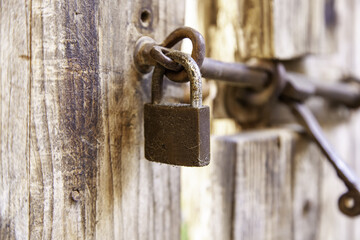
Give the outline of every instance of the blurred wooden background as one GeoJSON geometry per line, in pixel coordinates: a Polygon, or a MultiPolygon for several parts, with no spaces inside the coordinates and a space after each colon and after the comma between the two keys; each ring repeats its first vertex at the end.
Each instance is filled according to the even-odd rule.
{"type": "MultiPolygon", "coordinates": [[[[226,117],[221,108],[221,99],[219,104],[215,102],[214,114],[223,118],[213,120],[212,162],[208,169],[182,169],[182,199],[183,227],[186,233],[184,239],[274,239],[355,240],[360,238],[360,220],[356,218],[350,219],[339,212],[337,204],[338,197],[347,190],[320,151],[311,141],[288,125],[295,122],[288,110],[280,104],[274,107],[270,122],[271,128],[246,131],[241,131],[241,127],[226,117]]],[[[348,73],[360,76],[360,50],[358,44],[360,40],[360,1],[314,0],[299,1],[273,0],[256,1],[248,0],[202,0],[194,1],[188,0],[187,13],[186,23],[201,30],[206,39],[208,56],[219,60],[230,61],[243,61],[253,57],[282,59],[287,69],[303,73],[327,83],[332,83],[348,73]]],[[[333,105],[321,99],[313,99],[307,103],[316,115],[325,131],[330,142],[347,163],[360,174],[360,131],[360,112],[333,105]]]]}

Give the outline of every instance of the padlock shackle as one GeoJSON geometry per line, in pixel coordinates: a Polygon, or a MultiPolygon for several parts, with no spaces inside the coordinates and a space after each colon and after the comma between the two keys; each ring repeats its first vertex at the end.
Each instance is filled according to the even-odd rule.
{"type": "MultiPolygon", "coordinates": [[[[168,48],[172,47],[176,44],[183,39],[187,38],[191,40],[193,49],[191,56],[195,61],[200,68],[203,63],[205,56],[205,41],[202,35],[196,30],[192,28],[188,27],[180,27],[169,34],[167,38],[159,45],[168,48]]],[[[188,74],[185,70],[178,72],[170,71],[166,71],[166,76],[171,80],[177,82],[188,82],[188,74]]]]}
{"type": "Polygon", "coordinates": [[[151,97],[151,102],[154,104],[158,104],[161,102],[162,96],[163,80],[165,72],[165,68],[160,65],[161,64],[156,64],[156,65],[153,72],[152,79],[151,90],[152,88],[151,97]]]}
{"type": "Polygon", "coordinates": [[[172,60],[182,65],[187,73],[188,77],[190,81],[190,98],[191,106],[194,107],[201,107],[202,105],[202,84],[200,68],[193,58],[188,54],[184,53],[183,52],[174,50],[166,54],[166,56],[170,57],[172,60]]]}
{"type": "MultiPolygon", "coordinates": [[[[197,64],[190,55],[179,51],[173,50],[165,55],[169,57],[174,61],[182,65],[184,68],[190,80],[190,101],[192,107],[202,107],[202,85],[200,69],[197,64]]],[[[152,104],[160,104],[162,97],[162,92],[163,80],[166,69],[159,64],[157,64],[154,69],[152,79],[152,104]]]]}

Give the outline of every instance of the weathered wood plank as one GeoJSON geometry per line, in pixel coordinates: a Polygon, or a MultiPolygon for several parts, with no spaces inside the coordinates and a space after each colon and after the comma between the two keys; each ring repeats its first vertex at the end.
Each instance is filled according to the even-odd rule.
{"type": "Polygon", "coordinates": [[[211,156],[212,160],[209,167],[203,168],[187,168],[182,170],[182,200],[183,224],[186,229],[184,239],[232,239],[232,230],[234,198],[234,183],[235,173],[236,143],[229,138],[225,137],[221,139],[213,137],[211,143],[212,149],[211,156]],[[193,180],[196,175],[196,181],[193,180]]]}
{"type": "Polygon", "coordinates": [[[291,167],[292,143],[292,139],[291,135],[285,131],[263,131],[239,135],[234,139],[237,143],[236,161],[235,186],[233,217],[233,239],[291,239],[292,202],[291,199],[291,167]]]}
{"type": "Polygon", "coordinates": [[[208,169],[185,169],[183,176],[197,176],[196,183],[192,180],[183,181],[183,194],[191,199],[184,200],[185,220],[189,239],[292,239],[292,183],[291,176],[292,156],[294,135],[285,130],[263,130],[255,132],[249,132],[231,136],[212,137],[212,161],[208,169]]]}
{"type": "Polygon", "coordinates": [[[30,71],[31,66],[30,27],[29,3],[22,1],[0,1],[0,97],[1,101],[0,106],[0,152],[0,239],[20,239],[29,235],[29,189],[29,101],[31,76],[30,71]]]}
{"type": "Polygon", "coordinates": [[[162,39],[177,26],[182,25],[184,11],[181,4],[175,6],[169,1],[145,2],[128,6],[129,2],[124,1],[120,6],[116,3],[106,2],[100,4],[100,51],[100,72],[104,91],[107,97],[102,104],[104,111],[103,116],[105,128],[105,145],[101,147],[105,154],[103,165],[100,165],[100,178],[101,184],[97,189],[110,188],[109,197],[100,195],[98,205],[100,215],[103,208],[107,210],[109,198],[113,202],[113,209],[108,210],[112,214],[99,219],[96,235],[100,238],[105,233],[110,230],[114,232],[114,239],[120,238],[125,239],[178,239],[180,232],[180,205],[179,198],[180,184],[179,179],[180,175],[179,168],[151,163],[143,158],[142,123],[142,111],[144,102],[149,101],[150,91],[149,75],[142,81],[136,78],[137,74],[131,66],[133,49],[128,46],[134,44],[140,34],[150,35],[156,39],[162,39]],[[153,19],[148,28],[142,27],[139,19],[139,15],[144,8],[150,10],[153,19]],[[132,25],[123,24],[118,26],[109,23],[113,21],[122,23],[127,21],[131,19],[132,25]],[[121,9],[128,9],[125,14],[118,14],[121,9]],[[125,38],[124,33],[129,33],[125,38]],[[108,172],[112,173],[110,178],[108,172]]]}
{"type": "Polygon", "coordinates": [[[312,240],[318,239],[318,230],[320,226],[319,217],[321,209],[322,211],[321,200],[321,186],[323,179],[321,168],[324,160],[317,146],[306,137],[302,136],[298,136],[294,142],[293,146],[292,165],[292,197],[293,205],[292,214],[293,212],[292,226],[293,236],[291,239],[297,240],[314,239],[312,240]]]}
{"type": "Polygon", "coordinates": [[[81,1],[47,2],[34,0],[24,5],[18,1],[1,2],[1,56],[1,107],[0,230],[0,239],[180,239],[180,172],[178,168],[148,162],[143,156],[143,130],[142,115],[143,103],[149,100],[150,76],[140,77],[133,68],[132,55],[135,42],[143,34],[150,35],[160,41],[173,29],[183,24],[184,9],[181,2],[175,5],[170,0],[101,2],[97,1],[81,1]],[[150,15],[141,20],[141,14],[146,8],[150,15]]]}
{"type": "Polygon", "coordinates": [[[75,2],[53,3],[44,3],[40,1],[33,1],[32,16],[32,63],[31,124],[30,193],[31,222],[30,223],[30,238],[86,238],[92,235],[91,230],[95,224],[96,179],[97,165],[97,143],[103,141],[99,135],[101,131],[99,117],[99,90],[97,34],[97,28],[95,24],[95,17],[97,5],[92,2],[85,3],[75,2]],[[80,198],[77,203],[71,197],[78,194],[80,198]]]}
{"type": "Polygon", "coordinates": [[[188,239],[318,239],[320,226],[319,217],[321,206],[321,187],[322,177],[319,173],[323,164],[320,152],[314,144],[290,130],[279,129],[246,132],[230,136],[218,136],[212,138],[212,161],[208,169],[184,169],[182,175],[184,226],[186,226],[188,239]],[[196,182],[189,176],[196,177],[196,182]]]}

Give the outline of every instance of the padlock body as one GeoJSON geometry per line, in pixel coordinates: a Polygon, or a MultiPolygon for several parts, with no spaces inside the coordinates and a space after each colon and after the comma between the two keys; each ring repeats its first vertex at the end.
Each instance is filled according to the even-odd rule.
{"type": "Polygon", "coordinates": [[[150,104],[145,104],[144,111],[144,124],[145,146],[145,158],[151,161],[175,165],[188,166],[205,166],[209,164],[210,158],[210,127],[209,106],[203,106],[195,108],[188,104],[177,104],[161,105],[148,103],[150,104]]]}

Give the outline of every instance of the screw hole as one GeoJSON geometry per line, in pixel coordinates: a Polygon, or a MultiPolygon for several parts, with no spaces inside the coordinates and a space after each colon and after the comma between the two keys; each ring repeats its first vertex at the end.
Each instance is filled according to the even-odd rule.
{"type": "Polygon", "coordinates": [[[149,10],[145,9],[143,10],[142,11],[140,16],[140,20],[143,27],[148,27],[150,25],[151,19],[151,12],[149,10]]]}

